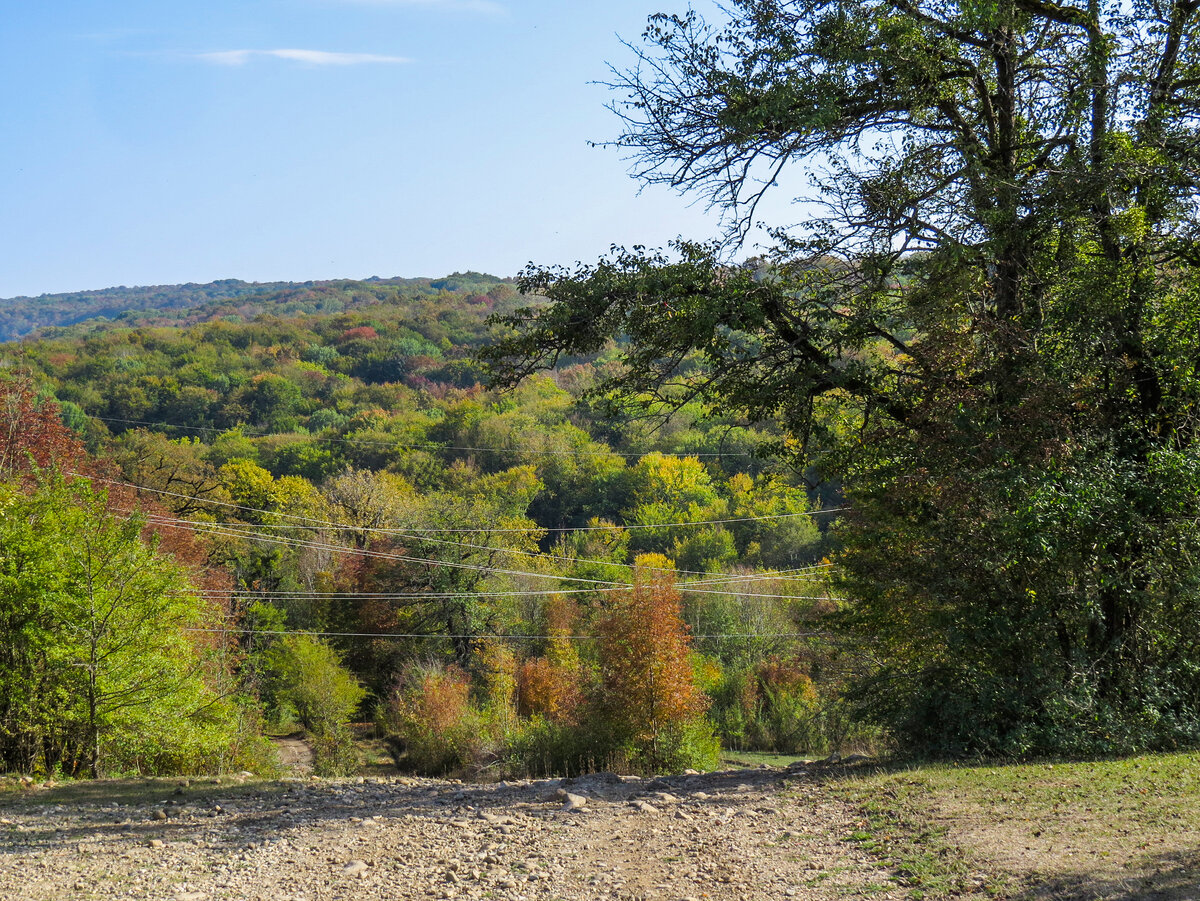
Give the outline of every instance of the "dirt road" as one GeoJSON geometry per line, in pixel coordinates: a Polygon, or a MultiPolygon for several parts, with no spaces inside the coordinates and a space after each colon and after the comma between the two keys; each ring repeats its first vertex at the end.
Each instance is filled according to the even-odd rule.
{"type": "Polygon", "coordinates": [[[293,779],[276,782],[204,780],[188,785],[140,780],[41,789],[0,800],[0,898],[26,901],[133,898],[169,901],[367,899],[730,899],[901,898],[907,893],[844,837],[855,828],[855,813],[820,788],[821,772],[811,768],[746,770],[650,779],[601,774],[572,781],[546,780],[480,785],[401,777],[336,780],[293,779]]]}

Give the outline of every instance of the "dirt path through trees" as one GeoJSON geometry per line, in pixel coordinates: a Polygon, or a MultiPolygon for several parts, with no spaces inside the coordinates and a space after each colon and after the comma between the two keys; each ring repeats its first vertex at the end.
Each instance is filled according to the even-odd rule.
{"type": "Polygon", "coordinates": [[[271,739],[283,771],[294,776],[304,776],[312,773],[315,756],[313,749],[309,743],[300,738],[289,737],[271,739]]]}

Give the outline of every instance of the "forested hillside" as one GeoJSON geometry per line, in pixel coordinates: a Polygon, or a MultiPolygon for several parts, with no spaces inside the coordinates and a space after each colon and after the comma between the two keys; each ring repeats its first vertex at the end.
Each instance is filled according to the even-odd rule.
{"type": "Polygon", "coordinates": [[[487,317],[519,306],[513,286],[488,276],[462,275],[418,285],[338,283],[213,300],[183,312],[143,310],[130,322],[89,321],[0,346],[7,428],[0,429],[12,534],[0,556],[21,590],[2,594],[0,625],[13,652],[0,665],[8,706],[0,710],[0,764],[13,768],[201,770],[261,755],[260,729],[307,728],[327,772],[350,766],[345,721],[374,717],[406,764],[430,771],[491,765],[496,771],[582,768],[607,759],[651,768],[712,761],[717,745],[818,751],[845,739],[851,728],[837,700],[842,668],[812,622],[834,607],[825,588],[830,517],[800,476],[759,452],[781,440],[768,426],[691,404],[664,423],[610,415],[587,396],[616,349],[571,360],[505,394],[484,390],[473,352],[489,339],[487,317]],[[72,624],[93,604],[79,584],[102,581],[73,551],[101,535],[149,582],[135,597],[110,589],[115,615],[83,637],[72,624]],[[71,576],[67,587],[20,564],[32,554],[71,576]],[[116,667],[105,646],[141,648],[116,667]],[[59,723],[51,713],[65,696],[79,701],[59,723]],[[149,620],[156,628],[134,641],[125,631],[149,620]],[[159,656],[181,668],[170,677],[159,656]]]}
{"type": "Polygon", "coordinates": [[[253,283],[230,279],[201,284],[115,288],[31,297],[0,298],[0,341],[9,341],[46,327],[65,327],[92,320],[115,321],[128,326],[155,324],[188,324],[220,318],[246,319],[268,311],[281,316],[303,312],[338,312],[378,303],[399,303],[438,295],[441,291],[486,293],[502,281],[480,273],[458,273],[443,279],[383,279],[253,283]]]}

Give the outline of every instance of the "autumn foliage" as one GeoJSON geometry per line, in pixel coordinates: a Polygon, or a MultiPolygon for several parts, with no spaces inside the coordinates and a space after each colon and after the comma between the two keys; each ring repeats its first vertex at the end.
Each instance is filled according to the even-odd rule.
{"type": "Polygon", "coordinates": [[[540,715],[557,724],[573,724],[584,701],[581,662],[571,634],[576,626],[578,611],[570,600],[560,595],[554,595],[546,602],[545,619],[547,646],[545,655],[527,659],[518,670],[518,709],[525,716],[540,715]]]}
{"type": "Polygon", "coordinates": [[[518,708],[521,714],[527,716],[542,716],[555,723],[570,724],[575,722],[577,712],[584,700],[580,685],[580,673],[578,668],[557,663],[545,657],[530,658],[522,664],[518,674],[518,708]]]}
{"type": "Polygon", "coordinates": [[[598,623],[605,716],[613,728],[631,740],[637,749],[648,755],[652,764],[662,760],[664,744],[701,719],[707,702],[696,686],[690,656],[689,631],[681,616],[681,599],[670,576],[648,566],[635,569],[634,586],[628,591],[613,593],[609,614],[598,623]]]}
{"type": "Polygon", "coordinates": [[[372,340],[378,337],[377,331],[373,326],[365,325],[348,329],[342,334],[341,340],[346,341],[358,339],[363,340],[372,340]]]}
{"type": "Polygon", "coordinates": [[[58,404],[38,400],[29,382],[19,378],[2,378],[0,382],[0,480],[11,480],[15,477],[28,477],[33,471],[51,469],[68,470],[83,466],[88,457],[78,437],[61,422],[58,404]]]}
{"type": "Polygon", "coordinates": [[[410,700],[415,700],[419,710],[415,711],[420,719],[427,723],[430,729],[437,732],[445,732],[456,727],[461,720],[469,702],[470,678],[457,667],[451,666],[443,670],[431,670],[421,674],[418,689],[410,700]]]}
{"type": "Polygon", "coordinates": [[[471,702],[471,677],[458,666],[413,666],[401,679],[383,712],[384,728],[399,741],[399,750],[411,767],[424,772],[443,772],[464,767],[472,761],[480,746],[477,712],[471,702]]]}
{"type": "MultiPolygon", "coordinates": [[[[639,551],[668,554],[646,566],[725,572],[792,562],[770,550],[784,544],[812,556],[818,541],[770,541],[794,509],[808,509],[806,489],[789,481],[779,510],[762,500],[774,464],[737,465],[768,433],[699,418],[686,430],[650,441],[634,426],[592,419],[575,400],[596,377],[593,362],[578,362],[554,378],[534,378],[506,396],[484,390],[468,352],[486,339],[479,307],[515,310],[513,290],[438,289],[425,304],[379,303],[373,287],[343,304],[279,311],[279,317],[240,301],[206,310],[182,328],[173,314],[137,328],[129,317],[32,337],[0,361],[0,490],[22,503],[43,489],[83,494],[181,573],[202,614],[180,637],[209,688],[232,700],[249,736],[261,723],[305,725],[314,741],[351,734],[303,710],[312,676],[352,674],[369,692],[366,706],[406,766],[493,776],[649,769],[703,767],[713,758],[666,754],[684,724],[704,724],[702,691],[720,698],[731,667],[748,673],[777,643],[733,641],[721,633],[743,631],[738,598],[724,589],[686,595],[688,623],[706,638],[694,653],[675,613],[670,629],[659,624],[654,598],[671,589],[649,577],[631,591],[629,569],[639,551]],[[651,445],[662,450],[642,461],[612,448],[651,445]],[[729,529],[704,520],[736,519],[729,529]]],[[[23,598],[0,590],[15,625],[0,635],[0,658],[14,645],[23,598]]],[[[319,747],[317,766],[355,764],[352,749],[319,747]]],[[[24,703],[23,691],[0,690],[0,702],[24,703]]],[[[70,539],[42,544],[66,554],[70,539]]]]}

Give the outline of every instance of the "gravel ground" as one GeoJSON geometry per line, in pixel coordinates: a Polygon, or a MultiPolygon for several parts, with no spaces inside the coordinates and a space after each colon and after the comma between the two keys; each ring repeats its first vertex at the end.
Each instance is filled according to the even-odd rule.
{"type": "Polygon", "coordinates": [[[172,901],[456,898],[461,899],[751,899],[902,898],[907,893],[844,837],[856,827],[855,813],[822,790],[822,767],[798,767],[645,778],[601,774],[570,780],[540,780],[481,785],[411,777],[259,781],[249,778],[180,782],[128,780],[0,793],[0,898],[25,901],[132,898],[172,901]]]}

